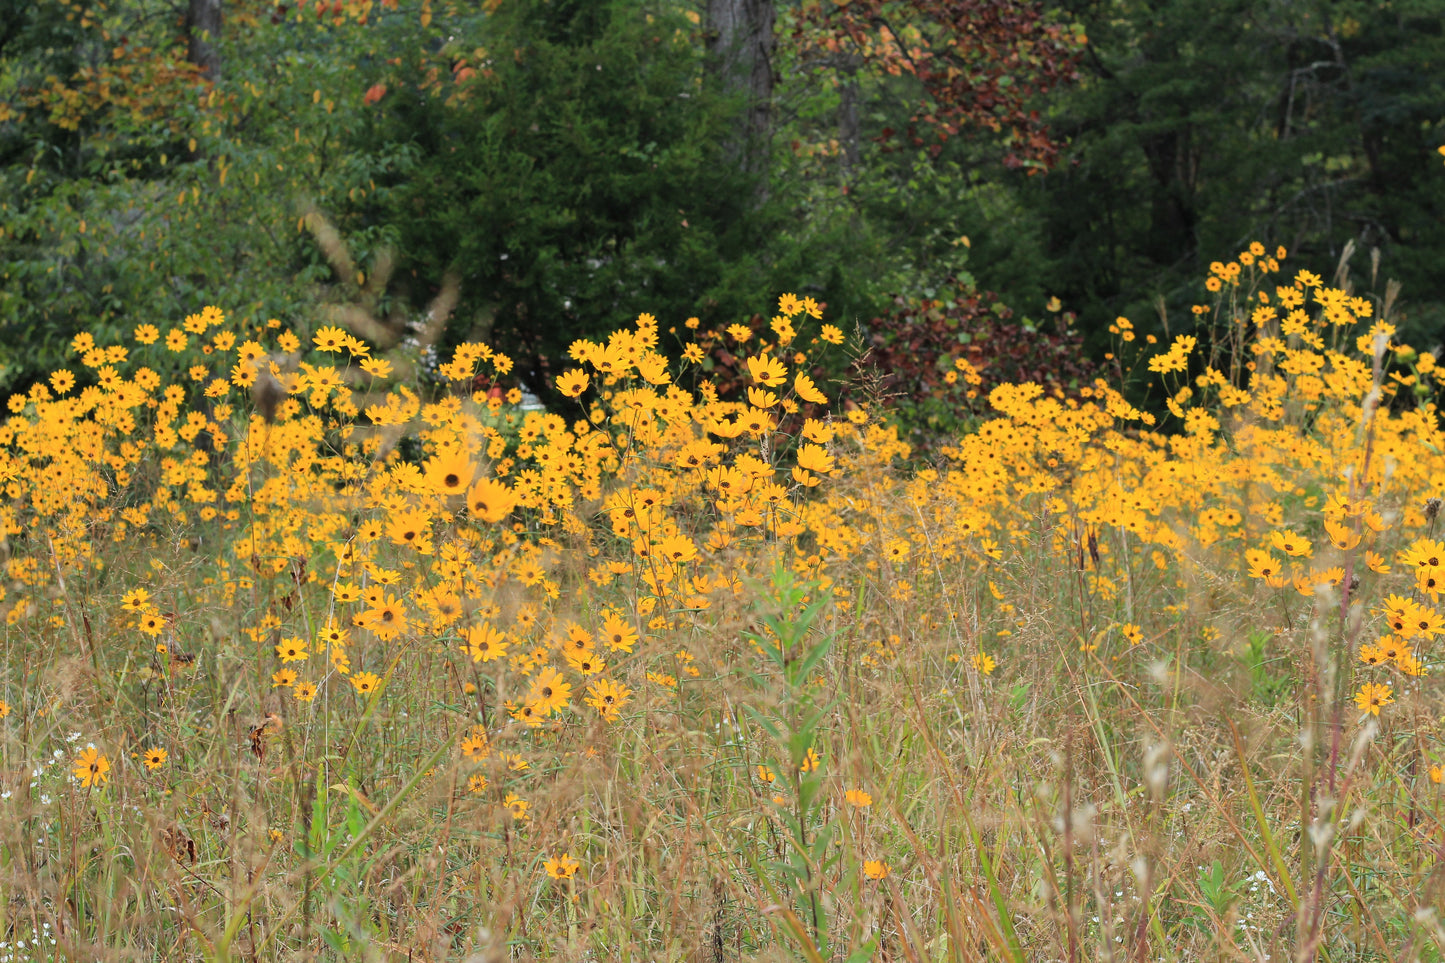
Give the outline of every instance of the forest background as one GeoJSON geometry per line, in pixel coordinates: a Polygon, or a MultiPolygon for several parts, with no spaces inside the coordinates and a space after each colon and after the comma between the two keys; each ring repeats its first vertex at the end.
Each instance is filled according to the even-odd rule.
{"type": "Polygon", "coordinates": [[[1103,359],[1113,319],[1127,315],[1143,335],[1188,332],[1204,266],[1258,238],[1312,264],[1333,264],[1352,240],[1356,273],[1399,279],[1401,339],[1433,349],[1444,331],[1445,185],[1435,148],[1445,140],[1445,10],[1434,0],[1103,0],[1042,4],[1013,0],[381,0],[0,0],[0,393],[21,390],[60,364],[78,330],[112,342],[141,322],[171,322],[212,303],[245,321],[336,322],[426,374],[429,357],[463,340],[486,340],[518,359],[515,384],[545,397],[568,343],[653,312],[668,326],[694,316],[710,327],[742,322],[782,290],[810,296],[874,352],[916,434],[955,427],[949,407],[930,404],[954,355],[995,364],[998,380],[1078,378],[1084,353],[1103,359]],[[425,335],[425,310],[441,298],[450,323],[425,335]]]}

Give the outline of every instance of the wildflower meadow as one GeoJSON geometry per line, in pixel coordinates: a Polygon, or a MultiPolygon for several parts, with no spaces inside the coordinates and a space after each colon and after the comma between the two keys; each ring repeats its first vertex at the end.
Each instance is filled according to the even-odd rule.
{"type": "Polygon", "coordinates": [[[1445,442],[1435,404],[1437,360],[1396,340],[1394,290],[1366,293],[1254,243],[1204,278],[1188,331],[1155,341],[1120,317],[1103,377],[1071,389],[1008,382],[983,391],[984,374],[963,356],[939,356],[939,392],[968,428],[917,458],[878,393],[848,379],[861,338],[812,299],[783,294],[755,327],[644,315],[604,339],[573,342],[547,407],[505,387],[514,361],[483,343],[461,343],[423,380],[339,325],[234,322],[223,305],[70,344],[72,364],[10,399],[0,436],[3,670],[0,684],[0,960],[732,961],[1439,960],[1445,952],[1444,693],[1438,678],[1445,442]],[[722,392],[718,356],[730,357],[735,390],[722,392]]]}

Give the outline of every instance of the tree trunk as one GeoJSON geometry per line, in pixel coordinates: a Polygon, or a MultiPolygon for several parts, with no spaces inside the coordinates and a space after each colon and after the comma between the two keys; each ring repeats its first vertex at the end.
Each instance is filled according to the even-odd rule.
{"type": "Polygon", "coordinates": [[[858,72],[861,67],[861,58],[849,57],[842,69],[843,78],[840,90],[840,100],[838,112],[838,136],[841,148],[842,168],[845,181],[851,183],[860,166],[861,126],[859,112],[859,91],[858,72]]]}
{"type": "Polygon", "coordinates": [[[741,96],[745,104],[734,149],[747,169],[760,173],[766,170],[771,133],[773,74],[771,62],[775,46],[774,28],[775,14],[773,0],[707,0],[707,47],[713,60],[714,70],[724,90],[741,96]]]}
{"type": "Polygon", "coordinates": [[[222,24],[221,0],[189,0],[185,24],[188,43],[188,59],[199,67],[206,78],[212,81],[219,79],[220,69],[219,41],[222,24]]]}
{"type": "Polygon", "coordinates": [[[1173,129],[1145,138],[1142,145],[1154,182],[1151,194],[1151,217],[1148,238],[1152,259],[1159,264],[1174,264],[1196,253],[1197,212],[1194,203],[1194,184],[1197,168],[1190,128],[1173,129]]]}

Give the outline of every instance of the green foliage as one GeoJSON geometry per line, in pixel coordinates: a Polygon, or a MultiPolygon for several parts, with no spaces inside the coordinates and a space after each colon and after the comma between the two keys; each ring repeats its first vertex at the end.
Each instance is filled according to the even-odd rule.
{"type": "MultiPolygon", "coordinates": [[[[922,83],[862,9],[781,5],[775,63],[773,154],[764,181],[742,169],[727,147],[741,104],[709,85],[699,5],[683,1],[313,4],[301,8],[248,0],[226,4],[219,77],[212,83],[187,61],[183,19],[157,16],[143,0],[0,3],[0,241],[0,389],[15,389],[56,367],[81,329],[106,337],[220,302],[250,325],[271,318],[332,320],[327,307],[362,300],[399,335],[453,276],[461,296],[443,343],[486,336],[519,359],[518,377],[540,389],[571,342],[651,310],[668,326],[694,314],[711,326],[746,320],[759,297],[792,290],[815,297],[845,329],[869,326],[899,296],[919,300],[950,277],[976,281],[1021,314],[1037,317],[1056,295],[1098,352],[1116,314],[1148,327],[1162,307],[1176,330],[1200,295],[1201,250],[1219,256],[1255,237],[1325,263],[1355,240],[1354,276],[1361,287],[1402,280],[1401,334],[1431,348],[1445,310],[1428,292],[1445,245],[1445,185],[1435,148],[1445,141],[1445,15],[1425,0],[1380,7],[1355,0],[1274,3],[1096,0],[1065,5],[1049,18],[1050,37],[1070,48],[1086,33],[1080,84],[1054,84],[1029,103],[1010,98],[1010,130],[1029,105],[1064,147],[1058,165],[1029,177],[1005,162],[1028,144],[994,133],[977,117],[928,150],[899,135],[918,117],[922,83]],[[339,259],[299,224],[312,211],[336,228],[348,254],[339,259]],[[861,29],[857,43],[835,29],[844,20],[861,29]]],[[[907,38],[951,4],[890,4],[907,38]]]]}
{"type": "Polygon", "coordinates": [[[1372,287],[1369,248],[1382,249],[1381,275],[1402,280],[1408,300],[1406,337],[1437,328],[1443,312],[1431,289],[1445,245],[1445,187],[1434,150],[1445,138],[1445,83],[1438,67],[1445,55],[1445,17],[1436,4],[1414,2],[1384,6],[1347,0],[1260,4],[1179,0],[1147,5],[1109,1],[1076,5],[1090,39],[1084,82],[1055,101],[1051,113],[1056,129],[1071,138],[1070,162],[1018,188],[1044,231],[1055,292],[1097,333],[1119,314],[1151,323],[1161,306],[1177,316],[1202,297],[1194,281],[1209,258],[1256,238],[1322,263],[1337,260],[1346,240],[1355,239],[1359,252],[1353,268],[1363,287],[1372,287]]]}
{"type": "Polygon", "coordinates": [[[1216,858],[1207,870],[1201,869],[1197,881],[1198,888],[1207,906],[1207,915],[1196,915],[1193,920],[1194,925],[1202,930],[1207,931],[1217,925],[1217,921],[1225,919],[1232,905],[1238,901],[1242,887],[1239,883],[1228,883],[1222,862],[1216,858]]]}
{"type": "Polygon", "coordinates": [[[1264,630],[1255,630],[1248,634],[1248,646],[1241,657],[1248,670],[1251,684],[1251,698],[1271,707],[1292,691],[1297,681],[1288,670],[1288,658],[1281,656],[1270,657],[1267,652],[1267,644],[1274,634],[1264,630]]]}
{"type": "Polygon", "coordinates": [[[548,358],[555,365],[573,338],[602,333],[649,310],[670,324],[691,315],[730,318],[742,312],[766,281],[757,254],[769,214],[754,210],[755,184],[728,160],[721,145],[734,104],[708,93],[696,28],[671,3],[566,4],[526,0],[501,5],[497,14],[450,32],[440,55],[454,59],[476,49],[481,71],[432,91],[424,83],[434,59],[414,45],[399,67],[380,76],[390,91],[353,148],[404,151],[382,214],[397,231],[403,277],[415,272],[419,282],[409,295],[420,306],[449,272],[460,278],[463,303],[456,339],[479,327],[497,347],[520,358],[523,378],[542,392],[548,358]]]}
{"type": "Polygon", "coordinates": [[[789,570],[779,567],[760,602],[762,630],[744,633],[765,659],[764,668],[752,678],[759,691],[758,705],[742,704],[747,715],[772,740],[765,768],[780,789],[785,785],[792,800],[779,795],[778,816],[784,829],[785,857],[773,860],[763,876],[781,879],[789,900],[796,908],[785,913],[785,931],[809,959],[828,953],[830,934],[821,882],[843,853],[835,844],[842,824],[836,817],[830,818],[824,788],[825,782],[816,747],[819,741],[819,726],[831,710],[834,699],[818,703],[814,674],[833,646],[834,635],[815,633],[814,625],[830,601],[816,584],[798,583],[789,570]]]}
{"type": "Polygon", "coordinates": [[[342,958],[354,958],[373,937],[388,938],[385,928],[386,914],[374,914],[365,894],[364,883],[375,862],[354,852],[342,858],[336,858],[351,840],[362,838],[368,823],[355,787],[349,783],[313,787],[315,795],[305,832],[296,837],[293,847],[297,858],[322,867],[335,858],[328,872],[318,874],[316,885],[322,915],[316,922],[322,941],[342,958]],[[332,824],[332,792],[346,795],[346,805],[339,822],[332,824]],[[381,932],[371,932],[378,921],[381,925],[381,932]]]}
{"type": "Polygon", "coordinates": [[[330,272],[295,227],[304,192],[344,192],[351,170],[334,157],[338,134],[350,121],[344,92],[349,65],[335,56],[345,43],[329,25],[261,22],[241,7],[224,39],[222,80],[210,85],[184,59],[184,40],[171,20],[150,17],[142,3],[122,2],[69,19],[48,3],[0,53],[0,93],[10,120],[0,126],[0,334],[0,384],[14,388],[60,364],[72,335],[89,330],[108,340],[139,323],[184,316],[218,300],[237,305],[247,321],[294,314],[315,300],[313,286],[330,272]]]}

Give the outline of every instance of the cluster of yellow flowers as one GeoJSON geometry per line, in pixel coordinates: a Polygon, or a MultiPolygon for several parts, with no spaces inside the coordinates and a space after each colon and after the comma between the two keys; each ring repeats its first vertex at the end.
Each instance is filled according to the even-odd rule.
{"type": "MultiPolygon", "coordinates": [[[[276,322],[248,331],[211,307],[165,333],[141,324],[131,346],[74,340],[82,372],[61,371],[11,399],[0,435],[0,530],[8,542],[0,604],[8,625],[77,640],[76,612],[98,624],[107,614],[74,601],[116,598],[110,615],[157,655],[156,673],[186,671],[185,650],[205,643],[209,607],[248,613],[243,630],[287,712],[304,718],[319,696],[353,699],[361,715],[399,678],[445,673],[476,711],[458,724],[459,755],[475,770],[467,785],[517,822],[527,820],[528,738],[568,725],[615,724],[635,706],[675,700],[706,669],[688,648],[688,635],[744,601],[746,581],[784,565],[854,615],[866,672],[884,673],[919,635],[954,633],[961,646],[951,671],[978,679],[1010,664],[1014,634],[1036,618],[1040,558],[1093,601],[1064,634],[1089,665],[1109,665],[1107,638],[1123,640],[1112,660],[1172,634],[1237,638],[1244,626],[1209,623],[1210,593],[1252,599],[1250,612],[1280,611],[1280,632],[1298,627],[1286,597],[1374,602],[1383,635],[1345,642],[1363,669],[1421,679],[1428,671],[1445,550],[1434,538],[1445,445],[1433,405],[1405,404],[1421,381],[1441,377],[1434,358],[1397,345],[1370,300],[1325,287],[1306,271],[1284,282],[1279,261],[1258,245],[1210,271],[1233,356],[1180,335],[1147,368],[1182,379],[1168,390],[1165,425],[1101,379],[1068,399],[1034,384],[999,386],[988,395],[993,415],[923,468],[897,471],[910,449],[873,410],[832,411],[817,358],[843,339],[813,301],[784,295],[765,339],[746,328],[706,336],[730,338],[750,382],[738,398],[724,398],[703,372],[695,342],[680,345],[680,368],[660,349],[660,323],[647,314],[602,342],[576,341],[555,389],[567,401],[557,412],[519,408],[520,396],[472,389],[508,375],[512,360],[483,344],[464,343],[438,371],[449,387],[430,396],[404,384],[385,387],[392,365],[338,327],[315,332],[316,361],[300,361],[301,338],[276,322]],[[106,579],[111,544],[154,550],[138,574],[106,579]],[[182,582],[163,550],[180,543],[205,549],[205,571],[182,582]],[[926,594],[941,602],[947,621],[913,610],[907,603],[926,594]],[[170,384],[154,369],[168,366],[185,374],[170,384]]],[[[1376,714],[1394,698],[1385,682],[1369,681],[1355,695],[1362,710],[1376,714]]],[[[110,763],[98,756],[85,784],[103,782],[110,763]]],[[[569,878],[577,864],[565,854],[547,872],[569,878]]],[[[1123,318],[1112,329],[1128,344],[1134,327],[1123,318]]]]}
{"type": "MultiPolygon", "coordinates": [[[[0,430],[0,475],[10,496],[0,515],[10,542],[9,575],[28,589],[2,602],[10,626],[43,614],[50,632],[67,630],[66,607],[51,586],[99,581],[116,547],[138,543],[160,550],[173,533],[213,528],[204,585],[175,585],[158,553],[140,585],[128,581],[116,613],[169,671],[197,636],[196,599],[250,615],[243,634],[263,653],[273,688],[301,707],[340,686],[368,699],[422,657],[450,651],[453,672],[484,708],[499,694],[504,715],[488,721],[538,727],[574,715],[574,698],[604,723],[616,721],[640,684],[667,692],[700,672],[686,648],[645,655],[637,648],[704,614],[715,599],[740,596],[743,577],[785,557],[818,569],[822,556],[804,544],[829,531],[830,513],[807,493],[848,466],[883,463],[907,448],[861,411],[835,422],[798,349],[794,320],[817,304],[786,298],[771,341],[760,342],[746,364],[756,383],[745,402],[720,400],[706,380],[692,390],[674,382],[655,320],[646,315],[602,344],[578,341],[571,354],[583,366],[557,379],[564,396],[595,389],[570,420],[470,388],[479,373],[502,377],[512,361],[482,344],[462,344],[439,372],[455,388],[427,399],[407,385],[380,388],[388,366],[340,328],[322,328],[312,339],[317,353],[345,352],[356,367],[298,361],[300,338],[274,323],[246,338],[212,307],[165,335],[163,351],[193,360],[182,383],[166,385],[152,366],[120,368],[163,337],[152,324],[136,328],[135,349],[76,338],[86,388],[67,370],[10,401],[11,416],[0,430]],[[775,431],[780,417],[800,416],[800,438],[784,441],[775,431]],[[405,438],[419,441],[420,457],[402,458],[405,438]]],[[[480,765],[488,756],[486,739],[465,756],[480,765]]],[[[525,772],[513,755],[506,770],[525,772]]]]}

